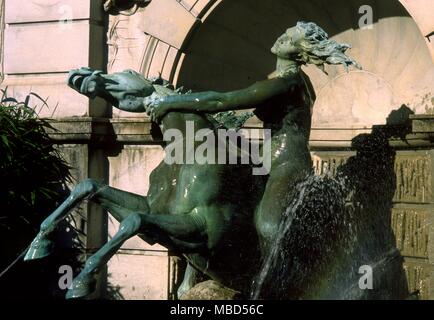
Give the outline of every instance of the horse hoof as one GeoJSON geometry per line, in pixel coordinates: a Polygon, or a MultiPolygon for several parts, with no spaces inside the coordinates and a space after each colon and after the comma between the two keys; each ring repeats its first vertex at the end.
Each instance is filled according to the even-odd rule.
{"type": "Polygon", "coordinates": [[[32,242],[24,258],[24,261],[34,260],[39,259],[41,259],[50,255],[53,249],[53,242],[50,240],[43,237],[39,235],[37,235],[37,236],[32,242]]]}
{"type": "Polygon", "coordinates": [[[80,275],[74,279],[71,287],[68,291],[66,295],[66,299],[74,299],[86,297],[94,292],[96,287],[96,281],[92,275],[86,275],[80,275]]]}

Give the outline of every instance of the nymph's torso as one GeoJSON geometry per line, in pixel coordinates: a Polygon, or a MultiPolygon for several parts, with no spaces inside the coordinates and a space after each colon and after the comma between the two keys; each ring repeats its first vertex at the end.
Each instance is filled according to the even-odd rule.
{"type": "Polygon", "coordinates": [[[315,94],[312,85],[307,77],[301,72],[293,76],[297,82],[288,91],[273,98],[257,108],[254,113],[258,118],[264,122],[264,129],[271,129],[271,168],[278,166],[283,163],[294,160],[295,157],[310,158],[308,144],[311,126],[312,109],[315,98],[315,94]]]}

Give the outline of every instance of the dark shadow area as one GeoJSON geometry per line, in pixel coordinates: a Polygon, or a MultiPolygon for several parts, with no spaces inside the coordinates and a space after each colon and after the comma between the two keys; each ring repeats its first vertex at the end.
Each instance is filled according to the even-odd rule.
{"type": "MultiPolygon", "coordinates": [[[[23,262],[23,254],[30,243],[36,235],[40,224],[44,220],[42,215],[38,220],[32,220],[31,224],[17,221],[13,222],[9,221],[8,225],[13,234],[4,231],[0,237],[2,244],[1,252],[2,257],[0,267],[1,271],[11,265],[10,269],[0,278],[0,286],[2,289],[0,295],[0,299],[13,300],[63,300],[67,290],[65,286],[66,282],[66,272],[61,270],[61,266],[66,266],[72,270],[74,276],[78,274],[82,266],[83,260],[83,245],[79,240],[79,232],[72,221],[62,221],[53,236],[55,244],[53,254],[46,258],[29,262],[23,262]],[[12,264],[17,259],[16,263],[12,264]]],[[[55,208],[47,205],[45,208],[48,214],[55,208]]],[[[65,198],[70,193],[65,191],[65,198]]]]}
{"type": "Polygon", "coordinates": [[[104,10],[107,12],[112,15],[124,14],[129,15],[133,14],[137,8],[147,7],[146,6],[152,1],[150,0],[106,0],[104,4],[104,10]],[[134,10],[131,12],[125,12],[129,10],[134,10]]]}
{"type": "MultiPolygon", "coordinates": [[[[372,266],[373,276],[373,290],[363,290],[362,298],[371,299],[407,299],[409,295],[406,278],[402,264],[403,260],[397,248],[391,221],[394,195],[396,188],[396,175],[394,169],[396,151],[388,144],[391,139],[404,139],[407,134],[411,132],[411,124],[408,117],[414,112],[404,105],[398,109],[391,112],[385,126],[375,126],[370,134],[362,134],[354,138],[352,142],[352,148],[357,152],[356,156],[349,158],[346,164],[339,168],[337,176],[345,180],[346,186],[350,192],[347,199],[347,210],[352,211],[355,237],[351,255],[354,279],[359,279],[363,274],[359,274],[359,268],[364,265],[372,266]]],[[[352,291],[359,291],[358,282],[352,291]]]]}
{"type": "Polygon", "coordinates": [[[57,244],[56,253],[51,258],[24,264],[23,258],[28,247],[39,230],[39,226],[46,216],[56,208],[69,194],[67,184],[71,182],[70,169],[47,132],[54,129],[47,120],[39,118],[34,109],[29,106],[30,96],[38,97],[46,105],[45,101],[34,93],[30,93],[22,103],[7,95],[6,90],[2,90],[2,96],[0,104],[0,217],[0,286],[1,290],[0,297],[7,299],[55,299],[63,297],[62,286],[59,286],[59,280],[63,274],[59,274],[59,268],[66,265],[70,267],[72,271],[76,270],[80,264],[81,245],[78,239],[79,229],[75,228],[72,220],[63,222],[53,235],[57,244]]]}

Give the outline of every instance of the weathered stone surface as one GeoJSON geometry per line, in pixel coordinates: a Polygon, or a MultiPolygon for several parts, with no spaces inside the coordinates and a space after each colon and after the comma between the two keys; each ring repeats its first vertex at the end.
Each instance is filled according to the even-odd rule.
{"type": "Polygon", "coordinates": [[[412,132],[417,133],[434,133],[434,116],[431,114],[427,115],[415,115],[411,117],[412,119],[412,132]]]}
{"type": "Polygon", "coordinates": [[[370,133],[372,132],[371,128],[367,129],[362,129],[328,128],[312,128],[310,136],[310,145],[317,148],[326,147],[351,147],[352,142],[351,141],[352,139],[360,134],[370,133]]]}
{"type": "Polygon", "coordinates": [[[144,253],[134,254],[126,252],[121,252],[113,257],[108,264],[109,283],[114,287],[119,287],[118,292],[127,300],[166,300],[168,296],[169,260],[167,256],[152,255],[144,253]]]}
{"type": "Polygon", "coordinates": [[[391,223],[396,239],[396,246],[400,251],[403,256],[423,258],[428,260],[429,256],[429,243],[431,239],[430,234],[430,230],[432,227],[432,219],[430,210],[426,208],[415,209],[409,208],[403,209],[399,208],[395,208],[392,210],[391,223]]]}
{"type": "Polygon", "coordinates": [[[335,175],[338,168],[346,163],[349,157],[355,155],[355,152],[335,151],[336,152],[330,151],[332,152],[312,152],[312,158],[315,174],[319,175],[330,174],[335,175]]]}
{"type": "Polygon", "coordinates": [[[177,0],[180,4],[184,6],[188,11],[190,11],[197,1],[198,0],[177,0]]]}
{"type": "Polygon", "coordinates": [[[149,118],[142,114],[142,118],[114,118],[110,120],[111,124],[112,124],[114,133],[118,142],[141,143],[148,143],[153,141],[152,137],[151,132],[152,125],[149,118]]]}
{"type": "Polygon", "coordinates": [[[57,72],[67,72],[72,69],[88,66],[100,70],[103,66],[103,54],[91,54],[91,48],[103,48],[104,30],[103,26],[92,25],[87,21],[78,21],[66,27],[56,23],[52,24],[40,24],[30,27],[27,25],[18,25],[6,27],[5,34],[4,69],[6,74],[52,73],[57,72]]]}
{"type": "MultiPolygon", "coordinates": [[[[396,156],[394,168],[396,179],[396,186],[394,198],[394,202],[423,203],[431,203],[434,201],[433,196],[433,159],[434,153],[431,151],[399,151],[396,156]]],[[[323,174],[327,172],[335,173],[337,168],[345,163],[348,158],[356,153],[333,151],[317,151],[312,153],[313,162],[316,174],[323,174]]]]}
{"type": "Polygon", "coordinates": [[[24,101],[27,95],[32,92],[38,94],[41,98],[45,100],[48,106],[44,106],[43,102],[32,95],[29,103],[31,106],[36,107],[36,110],[41,117],[57,118],[62,117],[83,116],[96,115],[96,116],[105,114],[105,103],[101,99],[90,101],[84,96],[77,94],[66,85],[67,73],[60,73],[58,74],[28,75],[6,75],[0,88],[7,88],[8,95],[13,97],[20,101],[24,101]]]}
{"type": "Polygon", "coordinates": [[[179,52],[176,48],[172,47],[170,47],[165,60],[161,73],[162,78],[165,79],[171,80],[175,70],[174,69],[173,67],[175,64],[179,54],[179,52]]]}
{"type": "Polygon", "coordinates": [[[420,203],[433,202],[433,160],[433,153],[430,151],[421,151],[419,152],[399,152],[396,157],[395,163],[396,185],[396,190],[394,198],[394,201],[399,202],[413,202],[420,203]]]}
{"type": "Polygon", "coordinates": [[[170,0],[160,0],[158,1],[152,1],[143,11],[143,19],[142,30],[147,33],[164,42],[179,49],[181,48],[192,28],[196,22],[196,18],[191,14],[178,2],[170,0]]]}
{"type": "Polygon", "coordinates": [[[145,51],[148,47],[148,43],[151,37],[151,36],[145,33],[141,29],[141,25],[143,17],[143,12],[139,11],[138,13],[132,16],[110,16],[109,25],[109,29],[107,35],[107,43],[109,47],[109,51],[108,64],[107,68],[109,73],[119,72],[128,69],[132,69],[138,72],[141,72],[145,51]]]}
{"type": "Polygon", "coordinates": [[[56,0],[6,0],[6,23],[19,23],[34,22],[57,21],[62,21],[68,19],[89,19],[100,20],[103,18],[102,9],[102,0],[64,0],[60,1],[56,0]]]}
{"type": "Polygon", "coordinates": [[[429,263],[425,260],[419,260],[415,259],[407,258],[404,263],[404,269],[407,279],[409,292],[412,293],[419,291],[419,298],[423,300],[430,299],[434,299],[433,291],[434,287],[433,276],[434,269],[433,265],[429,263]]]}
{"type": "Polygon", "coordinates": [[[161,41],[160,40],[156,46],[153,56],[154,56],[147,72],[147,76],[151,78],[154,77],[158,77],[161,73],[163,69],[165,61],[169,51],[170,47],[169,45],[161,41]]]}
{"type": "Polygon", "coordinates": [[[231,289],[223,286],[219,283],[212,280],[207,280],[209,281],[202,282],[196,285],[186,293],[180,297],[180,300],[234,300],[238,298],[240,294],[240,292],[231,289]]]}
{"type": "MultiPolygon", "coordinates": [[[[418,26],[424,35],[427,35],[434,31],[434,22],[432,18],[432,10],[427,9],[432,7],[432,2],[429,0],[399,0],[407,9],[418,24],[418,26]]],[[[431,53],[434,60],[434,46],[432,42],[427,39],[428,44],[431,48],[431,53]]]]}

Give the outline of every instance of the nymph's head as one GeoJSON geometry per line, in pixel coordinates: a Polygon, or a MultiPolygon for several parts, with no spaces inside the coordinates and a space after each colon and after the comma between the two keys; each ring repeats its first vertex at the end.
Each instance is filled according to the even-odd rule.
{"type": "Polygon", "coordinates": [[[361,66],[354,60],[345,54],[346,50],[352,46],[345,44],[340,44],[333,40],[329,39],[327,33],[313,22],[298,22],[296,26],[288,29],[283,35],[278,38],[271,50],[272,53],[282,59],[292,60],[297,62],[301,65],[308,64],[313,64],[324,70],[324,64],[343,65],[347,68],[352,65],[357,68],[361,69],[361,66]]]}

